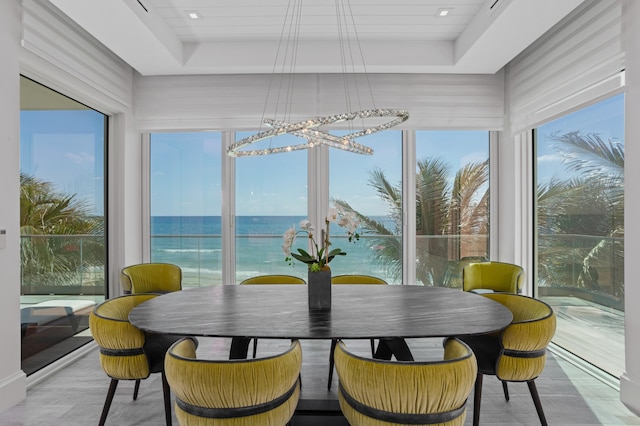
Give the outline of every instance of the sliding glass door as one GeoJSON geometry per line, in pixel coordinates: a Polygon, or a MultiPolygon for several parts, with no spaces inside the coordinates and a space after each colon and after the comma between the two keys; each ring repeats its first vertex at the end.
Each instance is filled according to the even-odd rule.
{"type": "Polygon", "coordinates": [[[535,134],[537,185],[537,254],[536,285],[537,295],[554,307],[558,316],[558,325],[554,340],[557,344],[616,377],[623,373],[624,361],[624,105],[624,96],[620,94],[561,117],[537,128],[535,134]]]}
{"type": "Polygon", "coordinates": [[[52,362],[91,340],[88,330],[88,316],[93,306],[105,297],[106,244],[105,213],[105,161],[107,116],[26,78],[21,77],[20,155],[21,309],[22,367],[28,375],[52,362]]]}

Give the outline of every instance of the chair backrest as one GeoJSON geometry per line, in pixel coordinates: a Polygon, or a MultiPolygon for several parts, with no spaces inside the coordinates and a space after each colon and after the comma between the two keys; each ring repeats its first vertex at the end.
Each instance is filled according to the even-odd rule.
{"type": "Polygon", "coordinates": [[[218,360],[196,359],[197,342],[192,338],[184,338],[172,345],[165,358],[165,371],[167,379],[176,396],[175,412],[180,424],[217,425],[232,424],[236,426],[245,425],[286,425],[294,414],[299,399],[300,385],[299,378],[302,361],[302,351],[299,341],[293,340],[290,348],[285,352],[271,357],[241,360],[218,360]]]}
{"type": "Polygon", "coordinates": [[[387,284],[387,282],[380,278],[368,275],[345,274],[341,275],[332,276],[331,283],[334,284],[387,284]]]}
{"type": "Polygon", "coordinates": [[[261,275],[249,278],[244,280],[240,283],[241,285],[246,284],[306,284],[306,281],[303,279],[295,276],[287,275],[278,275],[274,274],[272,275],[261,275]]]}
{"type": "Polygon", "coordinates": [[[490,262],[470,263],[463,268],[463,291],[469,291],[479,289],[486,289],[498,292],[519,293],[522,289],[524,282],[524,272],[522,267],[514,264],[490,261],[490,262]]]}
{"type": "Polygon", "coordinates": [[[145,342],[145,333],[131,324],[128,320],[129,312],[137,305],[155,297],[155,294],[138,294],[136,295],[127,295],[105,300],[94,308],[89,317],[89,325],[93,337],[100,348],[100,362],[103,369],[108,376],[112,378],[125,380],[144,379],[150,376],[149,361],[143,349],[145,342]]]}
{"type": "Polygon", "coordinates": [[[120,279],[121,286],[125,294],[148,293],[164,293],[182,290],[182,272],[180,267],[176,265],[167,263],[145,263],[126,267],[121,270],[120,279]]]}
{"type": "Polygon", "coordinates": [[[496,365],[496,375],[499,379],[509,381],[526,381],[535,379],[543,371],[546,360],[546,348],[553,337],[556,329],[556,315],[552,308],[544,302],[527,296],[502,293],[493,293],[482,295],[502,304],[512,312],[513,321],[500,335],[501,350],[496,365]]]}
{"type": "Polygon", "coordinates": [[[477,377],[477,365],[475,356],[469,347],[458,339],[450,338],[445,341],[443,360],[423,362],[399,362],[379,360],[361,357],[349,352],[343,342],[339,342],[335,350],[335,364],[339,379],[339,401],[341,409],[350,425],[425,424],[462,425],[466,416],[466,401],[477,377]]]}

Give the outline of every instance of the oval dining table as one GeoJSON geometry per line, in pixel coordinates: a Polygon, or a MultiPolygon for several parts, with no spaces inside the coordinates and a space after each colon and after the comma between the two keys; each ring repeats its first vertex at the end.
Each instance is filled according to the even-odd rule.
{"type": "MultiPolygon", "coordinates": [[[[310,310],[308,306],[307,286],[277,285],[254,286],[224,285],[188,289],[161,295],[135,307],[129,314],[130,323],[145,331],[173,335],[232,338],[230,359],[246,358],[251,338],[268,339],[380,339],[374,358],[384,359],[413,360],[411,352],[404,339],[475,335],[500,331],[512,322],[512,313],[502,305],[480,295],[447,288],[410,285],[341,285],[332,287],[332,306],[330,310],[310,310]]],[[[340,413],[336,400],[300,400],[296,413],[340,413]]]]}
{"type": "MultiPolygon", "coordinates": [[[[341,285],[332,287],[332,306],[330,310],[309,310],[306,286],[276,285],[244,286],[221,285],[190,289],[169,293],[145,302],[132,310],[129,316],[131,323],[144,331],[189,336],[224,337],[235,338],[231,348],[230,358],[245,358],[250,338],[274,339],[381,339],[385,342],[401,341],[407,338],[441,337],[474,335],[494,332],[504,328],[513,320],[510,311],[500,304],[479,295],[448,288],[405,285],[370,286],[362,285],[341,285]]],[[[411,360],[411,354],[402,347],[389,347],[383,343],[376,353],[376,358],[389,359],[392,354],[403,360],[411,360]]]]}

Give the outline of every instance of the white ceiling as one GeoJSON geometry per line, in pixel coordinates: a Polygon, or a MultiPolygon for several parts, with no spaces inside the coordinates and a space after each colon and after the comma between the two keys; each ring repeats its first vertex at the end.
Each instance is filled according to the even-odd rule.
{"type": "Polygon", "coordinates": [[[300,72],[439,73],[495,73],[524,49],[585,0],[340,0],[345,12],[336,13],[336,4],[327,0],[306,0],[300,10],[300,30],[296,32],[299,42],[294,66],[290,59],[276,63],[276,54],[294,45],[290,42],[279,42],[282,33],[290,30],[285,18],[291,19],[292,13],[287,14],[288,6],[297,2],[293,0],[49,0],[56,6],[143,75],[273,73],[276,66],[285,71],[300,72]],[[360,59],[341,59],[337,16],[347,17],[342,36],[354,44],[342,43],[348,54],[358,58],[361,51],[366,70],[360,59]],[[448,17],[436,17],[437,11],[442,8],[450,9],[448,17]],[[201,18],[194,20],[187,17],[188,11],[197,11],[201,18]]]}

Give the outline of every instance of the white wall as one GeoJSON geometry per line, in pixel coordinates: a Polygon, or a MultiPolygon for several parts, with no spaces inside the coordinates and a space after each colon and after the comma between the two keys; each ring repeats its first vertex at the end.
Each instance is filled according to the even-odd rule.
{"type": "Polygon", "coordinates": [[[19,233],[19,84],[19,46],[21,30],[19,0],[0,1],[0,52],[2,52],[2,63],[0,69],[0,229],[6,230],[6,248],[0,248],[0,339],[3,348],[0,352],[0,411],[6,410],[26,397],[26,381],[24,373],[21,371],[19,306],[20,282],[19,233]]]}
{"type": "Polygon", "coordinates": [[[640,299],[640,291],[634,259],[640,258],[640,220],[640,191],[632,190],[640,179],[640,168],[635,166],[636,157],[640,158],[640,121],[638,117],[640,113],[640,41],[640,3],[636,0],[625,0],[624,5],[624,41],[626,53],[625,129],[625,277],[625,352],[626,366],[620,383],[621,387],[620,397],[623,403],[640,416],[640,310],[636,304],[640,299]]]}
{"type": "Polygon", "coordinates": [[[0,351],[0,413],[26,398],[27,381],[21,367],[20,323],[19,174],[20,73],[61,93],[86,104],[110,116],[109,143],[109,234],[110,266],[109,285],[113,294],[120,290],[116,271],[126,264],[139,262],[142,257],[141,228],[141,176],[140,172],[141,146],[139,135],[133,128],[132,99],[133,69],[90,37],[48,2],[29,0],[2,0],[0,4],[0,50],[2,57],[0,70],[0,229],[6,229],[7,247],[0,249],[0,339],[4,350],[0,351]]]}

